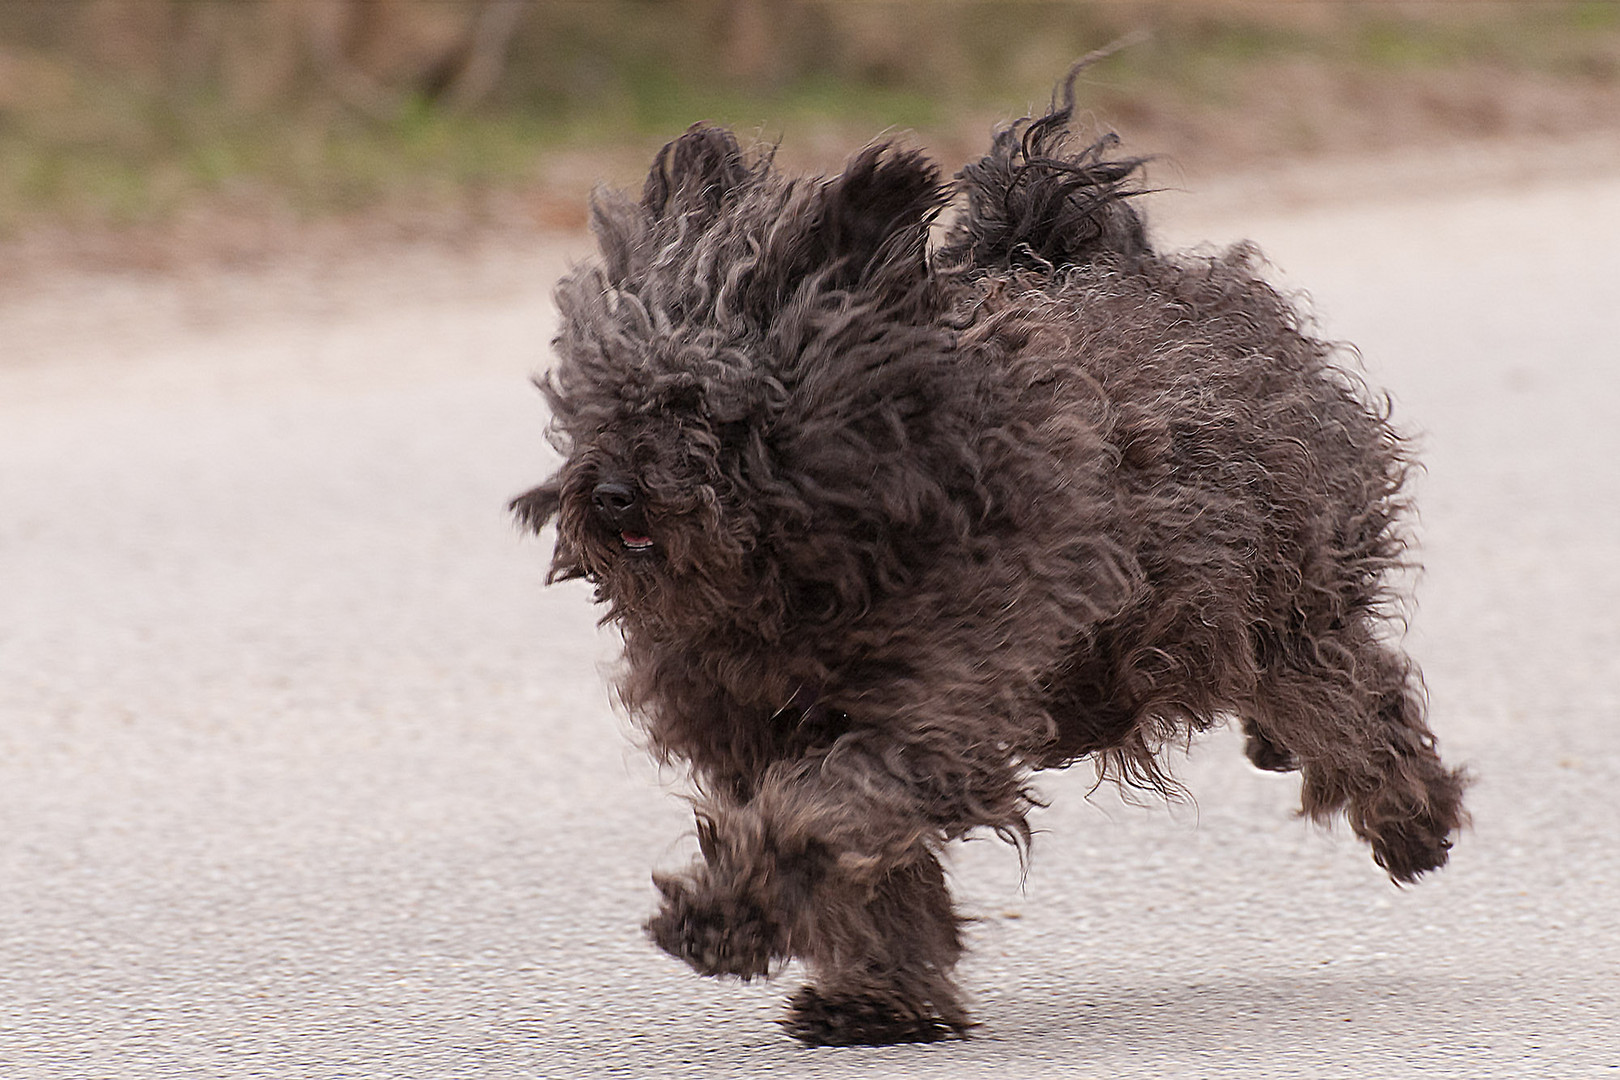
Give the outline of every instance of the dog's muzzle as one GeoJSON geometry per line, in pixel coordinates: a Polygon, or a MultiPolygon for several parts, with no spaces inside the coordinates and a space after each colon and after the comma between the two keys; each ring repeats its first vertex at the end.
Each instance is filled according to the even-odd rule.
{"type": "Polygon", "coordinates": [[[646,551],[654,547],[654,543],[648,532],[641,502],[634,488],[620,481],[602,481],[595,486],[592,493],[592,505],[599,518],[609,530],[617,533],[624,548],[631,551],[646,551]]]}

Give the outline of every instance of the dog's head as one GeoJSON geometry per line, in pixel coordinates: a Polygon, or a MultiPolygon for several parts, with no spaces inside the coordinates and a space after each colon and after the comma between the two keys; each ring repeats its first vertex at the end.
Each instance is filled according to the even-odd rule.
{"type": "Polygon", "coordinates": [[[940,300],[927,266],[926,233],[944,197],[936,168],[916,153],[880,144],[861,153],[835,178],[786,179],[774,170],[768,154],[749,158],[726,130],[699,125],[663,149],[638,200],[599,195],[591,210],[601,257],[574,270],[556,289],[561,318],[554,369],[539,383],[552,409],[551,439],[566,460],[547,482],[513,501],[521,522],[536,531],[555,518],[558,531],[551,579],[592,579],[611,617],[655,633],[661,627],[709,631],[722,624],[769,637],[816,599],[806,578],[827,577],[835,594],[852,570],[831,554],[841,540],[818,541],[817,530],[848,532],[852,518],[886,516],[881,492],[864,491],[862,481],[883,485],[882,460],[895,455],[895,409],[919,412],[941,355],[940,300]]]}

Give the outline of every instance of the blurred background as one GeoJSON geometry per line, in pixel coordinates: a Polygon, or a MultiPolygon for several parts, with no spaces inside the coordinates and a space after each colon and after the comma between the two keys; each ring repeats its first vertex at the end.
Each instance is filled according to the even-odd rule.
{"type": "Polygon", "coordinates": [[[828,168],[881,130],[908,129],[950,164],[982,148],[988,128],[1040,104],[1072,59],[1115,41],[1129,43],[1085,75],[1081,104],[1095,124],[1120,130],[1132,152],[1162,155],[1177,183],[1304,160],[1395,155],[1484,141],[1519,144],[1527,164],[1546,143],[1620,134],[1620,4],[1604,2],[1158,2],[1078,0],[0,0],[0,247],[9,248],[8,273],[42,258],[153,262],[192,257],[241,259],[299,242],[309,224],[343,220],[414,235],[571,228],[583,223],[583,196],[597,179],[634,183],[653,148],[697,119],[719,120],[781,146],[790,165],[828,168]]]}
{"type": "Polygon", "coordinates": [[[0,1077],[39,1080],[402,1077],[1112,1076],[1615,1077],[1620,1041],[1620,421],[1620,3],[992,0],[0,0],[0,944],[0,1077]],[[1474,827],[1435,881],[1397,892],[1343,828],[1328,836],[1293,819],[1298,781],[1249,769],[1233,732],[1214,735],[1180,770],[1197,801],[1171,810],[1123,807],[1082,768],[1039,781],[1053,802],[1027,876],[1001,845],[965,845],[951,871],[975,927],[967,977],[987,1027],[971,1043],[901,1057],[807,1055],[774,1031],[780,989],[701,982],[642,940],[652,869],[676,867],[696,848],[678,771],[648,762],[599,679],[618,649],[580,581],[543,589],[550,541],[519,538],[505,505],[553,469],[543,402],[527,379],[550,361],[551,283],[591,246],[580,227],[595,182],[638,186],[655,148],[698,119],[771,143],[790,169],[830,169],[881,132],[902,132],[951,170],[983,151],[990,128],[1041,107],[1074,58],[1113,45],[1078,86],[1082,119],[1148,156],[1148,217],[1163,248],[1254,239],[1329,338],[1352,341],[1421,449],[1422,604],[1408,639],[1425,670],[1447,758],[1475,770],[1474,827]]]}

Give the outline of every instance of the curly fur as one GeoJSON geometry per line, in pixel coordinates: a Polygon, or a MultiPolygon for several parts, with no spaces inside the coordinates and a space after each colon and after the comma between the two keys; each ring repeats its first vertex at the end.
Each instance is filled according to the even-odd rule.
{"type": "Polygon", "coordinates": [[[1155,252],[1130,197],[1140,161],[1107,159],[1108,142],[1072,146],[1070,88],[1046,116],[1013,124],[949,186],[922,155],[886,142],[866,149],[834,178],[788,178],[721,128],[696,126],[661,151],[639,200],[603,195],[592,208],[600,255],[559,284],[558,366],[542,381],[563,466],[512,505],[531,530],[557,521],[552,579],[588,578],[626,644],[620,694],[661,758],[689,763],[697,788],[701,858],[683,874],[657,879],[664,905],[647,926],[655,942],[706,975],[766,976],[792,957],[807,962],[813,982],[791,1000],[788,1030],[807,1043],[892,1042],[961,1034],[970,1024],[951,972],[964,947],[939,860],[945,843],[982,828],[1027,846],[1032,772],[1090,758],[1104,777],[1170,792],[1159,750],[1235,715],[1258,767],[1302,772],[1304,813],[1322,821],[1342,812],[1392,878],[1403,883],[1445,863],[1465,780],[1438,759],[1417,671],[1382,631],[1396,602],[1389,578],[1407,557],[1403,485],[1412,464],[1386,413],[1261,273],[1249,246],[1209,257],[1155,252]],[[931,254],[929,226],[957,194],[967,206],[931,254]]]}

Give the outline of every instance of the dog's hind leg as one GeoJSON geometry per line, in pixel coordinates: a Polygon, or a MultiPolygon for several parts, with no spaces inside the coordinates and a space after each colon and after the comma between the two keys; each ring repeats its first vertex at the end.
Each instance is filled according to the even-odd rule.
{"type": "Polygon", "coordinates": [[[1303,775],[1302,811],[1321,823],[1343,809],[1354,832],[1372,846],[1375,860],[1398,882],[1408,882],[1447,863],[1452,834],[1467,820],[1461,801],[1466,776],[1442,763],[1425,719],[1424,700],[1416,671],[1405,655],[1358,626],[1273,651],[1257,688],[1254,712],[1246,718],[1250,758],[1263,768],[1296,763],[1303,775]]]}

